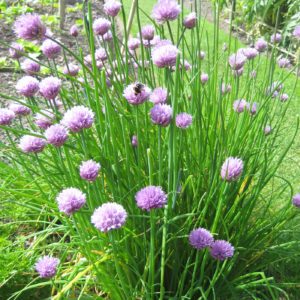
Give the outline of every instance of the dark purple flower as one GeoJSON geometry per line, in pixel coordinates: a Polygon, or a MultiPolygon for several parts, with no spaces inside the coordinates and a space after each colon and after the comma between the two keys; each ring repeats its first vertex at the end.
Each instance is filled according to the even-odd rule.
{"type": "Polygon", "coordinates": [[[207,230],[203,228],[198,228],[190,232],[189,238],[189,242],[191,246],[199,250],[201,250],[212,245],[214,241],[214,239],[211,233],[207,230]]]}
{"type": "Polygon", "coordinates": [[[54,277],[57,271],[57,268],[60,262],[61,261],[57,258],[52,257],[48,256],[47,256],[40,257],[35,266],[35,268],[41,278],[49,278],[54,277]]]}
{"type": "Polygon", "coordinates": [[[226,159],[221,168],[221,175],[222,179],[228,181],[228,182],[237,180],[242,174],[244,166],[244,165],[243,161],[239,158],[234,157],[230,157],[226,159]]]}
{"type": "Polygon", "coordinates": [[[76,25],[72,25],[72,27],[70,29],[70,35],[74,37],[77,37],[79,34],[79,30],[77,26],[76,25]]]}
{"type": "Polygon", "coordinates": [[[166,104],[162,104],[161,103],[157,104],[151,109],[150,114],[152,122],[155,124],[165,127],[171,122],[172,116],[173,110],[172,112],[172,107],[166,104]]]}
{"type": "Polygon", "coordinates": [[[180,6],[177,2],[176,0],[158,0],[157,4],[154,7],[152,12],[152,16],[156,21],[158,24],[162,24],[166,22],[166,21],[170,21],[175,20],[178,16],[181,10],[180,6]]]}
{"type": "Polygon", "coordinates": [[[99,173],[100,167],[101,167],[100,164],[92,160],[87,160],[89,161],[84,161],[80,166],[80,177],[88,181],[95,181],[99,173]]]}
{"type": "Polygon", "coordinates": [[[234,247],[228,242],[224,240],[217,240],[212,244],[210,252],[212,257],[218,260],[222,261],[228,258],[231,258],[234,254],[234,247]]]}
{"type": "Polygon", "coordinates": [[[197,23],[197,17],[195,12],[192,12],[184,18],[183,22],[183,26],[188,29],[191,29],[195,27],[197,23]]]}
{"type": "Polygon", "coordinates": [[[167,196],[160,186],[147,186],[139,191],[135,196],[135,199],[138,207],[144,210],[150,211],[151,209],[160,208],[164,207],[167,202],[167,196]]]}
{"type": "Polygon", "coordinates": [[[193,118],[192,117],[190,114],[186,113],[183,112],[183,113],[178,114],[176,117],[176,125],[178,128],[182,128],[185,129],[189,127],[192,123],[193,118]]]}
{"type": "Polygon", "coordinates": [[[48,143],[53,145],[57,147],[61,147],[66,141],[68,138],[68,133],[67,129],[63,126],[59,124],[57,124],[50,126],[45,132],[45,136],[47,140],[48,143]]]}

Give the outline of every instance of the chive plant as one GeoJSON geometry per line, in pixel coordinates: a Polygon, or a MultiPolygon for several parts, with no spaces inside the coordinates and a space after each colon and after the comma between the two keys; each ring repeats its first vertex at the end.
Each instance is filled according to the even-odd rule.
{"type": "MultiPolygon", "coordinates": [[[[253,47],[239,49],[231,33],[226,47],[219,46],[219,1],[214,2],[214,31],[212,36],[207,35],[204,22],[197,12],[186,13],[186,9],[174,0],[161,0],[155,5],[151,17],[145,13],[140,2],[137,6],[138,35],[134,38],[126,30],[127,17],[121,2],[110,0],[104,6],[106,18],[93,18],[91,3],[86,0],[83,13],[84,27],[81,31],[73,26],[70,33],[74,38],[74,48],[65,45],[48,31],[38,15],[26,14],[16,20],[14,28],[16,37],[39,42],[44,58],[40,63],[14,43],[11,50],[20,61],[24,55],[23,69],[27,74],[17,82],[17,96],[0,95],[8,101],[0,111],[0,122],[4,135],[1,146],[7,164],[14,166],[14,176],[24,177],[35,192],[26,204],[38,212],[35,222],[40,225],[28,252],[32,257],[32,272],[38,273],[26,287],[12,295],[10,299],[20,298],[25,291],[51,285],[53,300],[97,294],[102,299],[276,299],[289,296],[281,284],[285,279],[274,277],[268,266],[277,263],[274,252],[280,253],[289,243],[278,243],[280,237],[297,215],[297,195],[292,203],[293,189],[285,180],[273,185],[278,169],[292,143],[298,128],[296,123],[293,137],[282,147],[285,116],[294,91],[285,89],[284,84],[295,67],[275,73],[276,49],[268,50],[263,38],[253,47]],[[45,78],[40,72],[39,64],[48,67],[50,75],[45,78]],[[262,64],[264,52],[270,57],[267,64],[262,64]],[[141,18],[146,18],[150,23],[142,27],[141,18]],[[122,28],[122,38],[116,33],[122,28]]],[[[17,201],[22,202],[22,193],[17,201]]]]}

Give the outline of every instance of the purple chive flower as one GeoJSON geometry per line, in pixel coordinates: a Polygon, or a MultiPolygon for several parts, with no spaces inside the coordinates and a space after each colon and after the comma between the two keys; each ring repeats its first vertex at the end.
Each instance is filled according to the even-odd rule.
{"type": "Polygon", "coordinates": [[[266,125],[264,129],[264,133],[265,135],[269,135],[272,131],[272,129],[270,125],[266,125]]]}
{"type": "Polygon", "coordinates": [[[207,230],[203,228],[198,228],[190,232],[189,238],[189,242],[191,246],[199,250],[201,250],[212,245],[214,241],[212,234],[207,230]]]}
{"type": "Polygon", "coordinates": [[[228,181],[228,182],[237,180],[241,175],[242,174],[244,165],[242,160],[239,158],[234,157],[230,157],[226,159],[221,168],[221,175],[222,179],[228,181]]]}
{"type": "Polygon", "coordinates": [[[103,39],[101,40],[106,41],[111,41],[113,38],[112,33],[113,32],[109,31],[100,37],[103,39]]]}
{"type": "Polygon", "coordinates": [[[258,51],[254,48],[248,47],[250,48],[246,48],[242,49],[241,53],[242,51],[242,53],[248,60],[252,60],[253,59],[258,55],[258,51]]]}
{"type": "Polygon", "coordinates": [[[6,108],[0,108],[0,125],[10,125],[12,121],[13,121],[15,117],[15,113],[11,110],[6,108]]]}
{"type": "Polygon", "coordinates": [[[239,52],[235,54],[232,54],[229,58],[229,62],[230,66],[233,70],[237,70],[241,69],[244,65],[246,61],[246,57],[242,54],[239,52]]]}
{"type": "Polygon", "coordinates": [[[205,57],[205,52],[204,51],[200,51],[199,53],[199,57],[202,61],[205,57]]]}
{"type": "Polygon", "coordinates": [[[117,16],[120,10],[122,5],[121,4],[119,1],[111,0],[107,0],[104,5],[104,12],[108,15],[112,17],[113,17],[117,16]]]}
{"type": "Polygon", "coordinates": [[[268,44],[263,38],[259,38],[256,42],[255,44],[255,48],[258,52],[262,53],[263,52],[267,49],[268,45],[268,44]]]}
{"type": "Polygon", "coordinates": [[[86,195],[79,190],[79,189],[71,187],[72,188],[67,188],[60,192],[56,198],[56,200],[58,204],[59,211],[64,213],[68,215],[70,215],[75,212],[79,210],[86,202],[86,195]]]}
{"type": "Polygon", "coordinates": [[[172,45],[165,45],[163,46],[156,46],[152,53],[152,58],[153,62],[157,67],[162,68],[167,67],[171,67],[176,65],[176,60],[179,53],[179,51],[176,46],[172,45]]]}
{"type": "Polygon", "coordinates": [[[25,52],[24,47],[20,44],[16,43],[12,43],[9,49],[9,53],[10,57],[14,59],[18,59],[23,56],[24,52],[25,52]]]}
{"type": "Polygon", "coordinates": [[[143,39],[148,41],[153,40],[155,32],[155,29],[153,25],[146,25],[142,27],[141,31],[142,37],[143,39]]]}
{"type": "Polygon", "coordinates": [[[297,39],[300,40],[300,25],[299,25],[297,26],[296,26],[293,32],[293,36],[297,39]]]}
{"type": "Polygon", "coordinates": [[[26,97],[31,97],[35,95],[38,92],[39,88],[39,83],[37,79],[33,77],[29,76],[26,76],[22,78],[17,82],[16,86],[17,92],[26,97]]]}
{"type": "Polygon", "coordinates": [[[222,94],[224,95],[231,92],[231,85],[229,84],[226,85],[225,83],[222,83],[221,90],[222,94]]]}
{"type": "Polygon", "coordinates": [[[242,113],[243,111],[249,107],[249,103],[244,99],[241,99],[234,101],[233,106],[234,111],[238,113],[242,113]]]}
{"type": "Polygon", "coordinates": [[[195,12],[192,12],[184,18],[183,22],[183,26],[188,29],[191,29],[195,27],[197,22],[197,17],[195,12]]]}
{"type": "Polygon", "coordinates": [[[35,40],[44,38],[44,37],[46,33],[46,27],[42,22],[39,16],[35,14],[25,14],[18,17],[14,24],[14,31],[18,38],[21,38],[27,40],[35,40]]]}
{"type": "Polygon", "coordinates": [[[98,60],[102,61],[102,62],[106,60],[107,60],[108,57],[107,56],[106,50],[103,48],[98,48],[95,52],[95,59],[98,60]]]}
{"type": "Polygon", "coordinates": [[[102,232],[108,232],[108,231],[120,228],[125,224],[127,217],[127,213],[123,206],[117,203],[113,202],[109,202],[103,204],[95,210],[91,218],[91,222],[93,223],[96,228],[102,232]]]}
{"type": "Polygon", "coordinates": [[[67,129],[63,126],[59,124],[57,124],[50,126],[45,132],[45,136],[47,140],[48,143],[58,147],[62,146],[66,141],[68,138],[68,133],[67,129]]]}
{"type": "Polygon", "coordinates": [[[108,31],[111,27],[111,22],[104,18],[99,18],[95,20],[93,24],[93,30],[96,35],[103,35],[108,32],[108,31]]]}
{"type": "Polygon", "coordinates": [[[130,38],[128,41],[128,48],[133,51],[137,49],[140,45],[140,39],[136,38],[130,38]]]}
{"type": "Polygon", "coordinates": [[[61,81],[60,79],[56,77],[51,76],[46,78],[45,78],[40,82],[39,87],[41,95],[48,100],[51,100],[56,98],[60,90],[61,86],[61,81]]]}
{"type": "Polygon", "coordinates": [[[167,21],[171,21],[176,19],[181,11],[180,5],[178,4],[176,0],[158,0],[157,4],[154,7],[152,12],[152,16],[158,24],[162,24],[166,22],[167,21]]]}
{"type": "Polygon", "coordinates": [[[202,84],[204,84],[208,81],[209,77],[208,74],[205,73],[201,74],[201,75],[200,79],[202,84]]]}
{"type": "Polygon", "coordinates": [[[63,72],[66,76],[67,75],[74,77],[78,75],[79,71],[79,67],[76,65],[71,63],[67,65],[66,65],[63,70],[63,72]]]}
{"type": "Polygon", "coordinates": [[[149,98],[150,101],[155,104],[161,103],[165,103],[167,100],[167,98],[168,94],[167,89],[160,87],[154,89],[149,98]]]}
{"type": "Polygon", "coordinates": [[[286,102],[289,98],[288,94],[284,93],[283,93],[280,98],[281,103],[282,102],[286,102]]]}
{"type": "Polygon", "coordinates": [[[275,43],[280,43],[282,39],[282,35],[280,33],[276,33],[270,36],[272,37],[270,39],[272,43],[277,44],[275,43]]]}
{"type": "Polygon", "coordinates": [[[149,98],[151,91],[148,87],[140,83],[133,83],[135,84],[131,84],[124,89],[123,95],[130,104],[134,105],[138,105],[143,103],[149,98]]]}
{"type": "Polygon", "coordinates": [[[292,204],[298,208],[300,208],[300,194],[297,194],[293,196],[292,200],[292,204]]]}
{"type": "Polygon", "coordinates": [[[67,127],[70,131],[74,132],[78,132],[82,130],[83,129],[90,128],[92,125],[94,121],[94,114],[89,108],[82,106],[76,106],[66,111],[61,122],[63,125],[67,127]]]}
{"type": "Polygon", "coordinates": [[[49,39],[46,39],[43,43],[41,47],[41,49],[44,55],[49,59],[53,59],[59,56],[61,52],[61,46],[55,42],[49,39]]]}
{"type": "Polygon", "coordinates": [[[33,75],[37,74],[40,70],[40,66],[37,62],[33,61],[30,59],[25,59],[21,65],[21,69],[28,75],[33,75]]]}
{"type": "Polygon", "coordinates": [[[19,147],[23,152],[28,153],[32,153],[30,152],[37,153],[42,152],[45,146],[46,146],[46,142],[44,139],[34,136],[28,135],[24,135],[20,140],[19,147]]]}
{"type": "Polygon", "coordinates": [[[78,28],[75,24],[71,26],[70,31],[70,35],[74,37],[77,37],[79,34],[79,29],[78,28]]]}
{"type": "Polygon", "coordinates": [[[100,167],[101,167],[100,164],[92,160],[87,160],[89,161],[84,161],[80,166],[80,177],[88,181],[95,181],[99,173],[100,167]]]}
{"type": "Polygon", "coordinates": [[[255,115],[257,112],[257,104],[258,103],[254,102],[250,105],[249,103],[248,108],[248,109],[251,115],[255,115]]]}
{"type": "Polygon", "coordinates": [[[228,242],[224,240],[217,240],[211,245],[211,249],[210,252],[212,257],[218,260],[222,261],[228,258],[231,258],[234,254],[234,247],[228,242]]]}
{"type": "Polygon", "coordinates": [[[187,113],[183,113],[185,112],[178,114],[176,117],[176,125],[178,128],[182,128],[185,129],[189,127],[192,123],[192,119],[193,119],[191,115],[187,113]]]}
{"type": "Polygon", "coordinates": [[[52,125],[55,118],[55,116],[52,112],[44,110],[42,110],[41,113],[37,113],[35,116],[35,118],[34,123],[39,127],[42,129],[46,129],[52,125]]]}
{"type": "Polygon", "coordinates": [[[290,66],[290,62],[288,58],[279,58],[277,62],[279,67],[282,68],[289,68],[290,66]]]}
{"type": "Polygon", "coordinates": [[[48,256],[47,256],[40,257],[35,266],[35,270],[38,272],[40,277],[43,278],[49,278],[54,277],[57,271],[57,268],[60,262],[61,261],[57,258],[52,257],[48,256]]]}
{"type": "Polygon", "coordinates": [[[147,186],[136,193],[135,198],[138,207],[144,210],[149,211],[152,209],[156,208],[160,208],[164,207],[167,202],[167,196],[160,186],[147,186]]]}
{"type": "Polygon", "coordinates": [[[243,75],[244,69],[243,67],[237,70],[233,70],[233,76],[235,77],[239,77],[243,75]]]}
{"type": "Polygon", "coordinates": [[[25,116],[30,114],[31,113],[31,109],[24,105],[17,103],[11,103],[9,106],[9,110],[13,111],[15,115],[20,116],[25,116]]]}
{"type": "Polygon", "coordinates": [[[137,147],[138,145],[138,140],[136,135],[133,135],[132,138],[131,143],[133,147],[137,147]]]}
{"type": "Polygon", "coordinates": [[[172,116],[172,108],[170,105],[164,104],[158,103],[160,104],[157,104],[151,109],[150,114],[152,122],[155,124],[165,127],[171,122],[172,116]]]}

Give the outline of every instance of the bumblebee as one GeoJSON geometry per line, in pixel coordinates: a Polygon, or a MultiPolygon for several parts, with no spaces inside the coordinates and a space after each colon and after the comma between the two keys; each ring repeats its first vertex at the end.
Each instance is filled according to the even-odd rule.
{"type": "Polygon", "coordinates": [[[141,83],[137,82],[137,84],[136,82],[133,88],[135,96],[141,93],[144,87],[145,86],[141,83]]]}

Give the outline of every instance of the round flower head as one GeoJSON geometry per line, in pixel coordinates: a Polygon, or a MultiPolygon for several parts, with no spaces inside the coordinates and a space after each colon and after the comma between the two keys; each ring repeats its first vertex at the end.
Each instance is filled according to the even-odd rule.
{"type": "Polygon", "coordinates": [[[11,103],[9,106],[9,110],[13,111],[16,114],[14,115],[21,116],[25,116],[30,114],[31,113],[31,109],[24,105],[17,103],[11,103]]]}
{"type": "Polygon", "coordinates": [[[201,83],[204,84],[208,81],[209,77],[208,74],[204,73],[202,74],[201,75],[200,80],[201,78],[201,83]]]}
{"type": "Polygon", "coordinates": [[[162,46],[156,47],[155,48],[152,53],[152,58],[153,62],[157,67],[162,68],[167,67],[171,67],[176,65],[176,60],[179,53],[179,52],[176,46],[172,45],[166,45],[162,46]]]}
{"type": "Polygon", "coordinates": [[[211,248],[210,252],[212,257],[218,260],[222,261],[228,258],[231,258],[234,254],[234,247],[228,242],[224,240],[216,240],[211,246],[211,248]]]}
{"type": "Polygon", "coordinates": [[[63,70],[63,72],[66,76],[67,75],[74,77],[78,75],[79,71],[79,67],[76,65],[71,63],[67,65],[66,65],[63,70]]]}
{"type": "Polygon", "coordinates": [[[18,38],[21,38],[27,40],[35,40],[44,38],[44,37],[46,33],[46,27],[42,22],[39,16],[35,14],[25,14],[18,17],[14,24],[14,31],[18,38]]]}
{"type": "Polygon", "coordinates": [[[280,100],[282,102],[286,102],[289,98],[288,94],[285,93],[281,95],[280,100]]]}
{"type": "Polygon", "coordinates": [[[242,160],[238,158],[234,157],[230,157],[226,159],[221,168],[221,175],[222,179],[228,181],[228,182],[237,180],[241,175],[242,174],[244,165],[242,160]]]}
{"type": "Polygon", "coordinates": [[[151,109],[150,114],[152,122],[155,124],[165,127],[171,122],[172,116],[172,107],[166,104],[159,104],[161,103],[157,104],[151,109]]]}
{"type": "Polygon", "coordinates": [[[0,125],[10,125],[14,118],[15,118],[15,114],[12,110],[5,108],[0,108],[0,125]]]}
{"type": "Polygon", "coordinates": [[[213,244],[214,240],[212,234],[207,230],[203,228],[198,228],[190,232],[189,238],[189,242],[191,246],[199,250],[209,247],[213,244]]]}
{"type": "Polygon", "coordinates": [[[192,116],[189,114],[185,113],[181,113],[176,116],[176,125],[177,127],[185,129],[189,127],[192,123],[192,116]]]}
{"type": "Polygon", "coordinates": [[[101,40],[106,41],[111,41],[113,38],[112,33],[113,32],[109,31],[100,37],[103,39],[101,40]]]}
{"type": "Polygon", "coordinates": [[[121,4],[119,1],[111,0],[107,0],[104,5],[104,12],[108,15],[112,17],[113,17],[117,16],[120,10],[122,5],[121,4]]]}
{"type": "Polygon", "coordinates": [[[300,40],[300,25],[299,25],[297,26],[296,26],[293,32],[293,36],[297,39],[300,40]]]}
{"type": "Polygon", "coordinates": [[[270,39],[272,43],[277,44],[275,43],[280,43],[282,39],[282,37],[280,33],[276,33],[270,36],[272,37],[270,39]]]}
{"type": "Polygon", "coordinates": [[[241,69],[244,65],[246,61],[246,57],[242,54],[239,52],[236,54],[232,54],[229,58],[229,62],[230,66],[233,70],[237,70],[241,69]]]}
{"type": "Polygon", "coordinates": [[[42,256],[37,262],[35,266],[35,270],[38,272],[40,277],[43,278],[49,278],[54,277],[57,271],[57,268],[60,262],[61,261],[57,258],[52,257],[48,256],[42,256]]]}
{"type": "Polygon", "coordinates": [[[262,53],[263,52],[267,49],[268,45],[266,41],[262,38],[261,38],[257,40],[255,44],[255,48],[258,52],[262,53]]]}
{"type": "Polygon", "coordinates": [[[60,90],[61,86],[61,81],[60,79],[56,77],[51,76],[46,78],[45,78],[40,82],[39,87],[41,95],[47,99],[47,100],[51,100],[56,98],[60,90]]]}
{"type": "Polygon", "coordinates": [[[18,59],[23,56],[24,52],[25,52],[24,47],[20,44],[16,43],[12,43],[9,49],[9,53],[10,57],[14,59],[18,59]]]}
{"type": "Polygon", "coordinates": [[[95,20],[93,24],[93,30],[96,35],[103,35],[108,32],[108,31],[111,27],[111,22],[104,18],[99,18],[95,20]]]}
{"type": "Polygon", "coordinates": [[[57,197],[56,200],[58,204],[59,211],[60,211],[68,215],[70,215],[75,212],[79,210],[86,202],[86,198],[85,194],[80,191],[79,189],[71,187],[72,188],[67,188],[60,192],[57,197]]]}
{"type": "Polygon", "coordinates": [[[258,51],[254,48],[248,47],[250,48],[246,48],[242,49],[242,54],[249,60],[253,59],[258,55],[258,51]]]}
{"type": "Polygon", "coordinates": [[[199,53],[199,57],[202,61],[205,57],[205,52],[204,51],[200,51],[199,53]]]}
{"type": "Polygon", "coordinates": [[[149,211],[152,209],[156,208],[160,208],[164,207],[167,202],[167,196],[160,186],[147,186],[139,191],[135,196],[135,199],[138,207],[144,210],[149,211]]]}
{"type": "Polygon", "coordinates": [[[113,202],[109,202],[103,204],[95,210],[91,218],[91,222],[93,223],[96,228],[102,232],[108,232],[108,231],[120,228],[125,224],[127,217],[127,213],[123,206],[117,203],[113,202]]]}
{"type": "Polygon", "coordinates": [[[88,181],[95,181],[98,175],[100,168],[100,164],[92,160],[87,160],[89,161],[84,161],[80,166],[80,177],[88,181]]]}
{"type": "Polygon", "coordinates": [[[176,0],[158,0],[158,2],[154,7],[152,12],[152,16],[158,24],[162,24],[166,22],[166,21],[170,21],[175,20],[178,16],[181,10],[180,6],[177,2],[176,0]]]}
{"type": "Polygon", "coordinates": [[[79,34],[79,30],[77,26],[76,25],[72,25],[70,29],[70,35],[74,37],[77,37],[79,34]]]}
{"type": "Polygon", "coordinates": [[[51,126],[55,118],[55,116],[52,112],[44,110],[42,110],[41,113],[37,113],[35,116],[35,118],[34,123],[39,127],[42,129],[46,129],[51,126]]]}
{"type": "Polygon", "coordinates": [[[103,62],[103,61],[107,60],[107,54],[104,48],[98,48],[95,52],[95,59],[98,60],[99,60],[103,62]]]}
{"type": "Polygon", "coordinates": [[[245,100],[244,99],[241,99],[234,101],[233,106],[234,111],[236,111],[238,113],[242,113],[244,111],[249,107],[249,103],[245,100]]]}
{"type": "Polygon", "coordinates": [[[167,99],[168,94],[167,89],[160,87],[154,89],[149,98],[152,103],[156,104],[160,103],[164,103],[168,100],[167,99]]]}
{"type": "Polygon", "coordinates": [[[292,204],[297,207],[300,208],[300,194],[297,194],[293,196],[292,200],[292,204]]]}
{"type": "Polygon", "coordinates": [[[142,84],[137,82],[126,87],[123,93],[123,95],[130,104],[137,105],[144,103],[149,97],[151,92],[150,88],[142,84]]]}
{"type": "Polygon", "coordinates": [[[184,27],[188,29],[191,29],[195,27],[197,22],[197,17],[195,12],[192,12],[184,18],[183,23],[184,27]]]}
{"type": "Polygon", "coordinates": [[[142,38],[145,40],[150,41],[148,40],[153,40],[155,32],[155,29],[153,25],[146,25],[144,26],[143,26],[141,30],[142,38]]]}
{"type": "Polygon", "coordinates": [[[21,69],[28,75],[33,75],[37,74],[40,70],[40,66],[37,62],[33,61],[30,59],[25,59],[21,65],[21,69]]]}
{"type": "Polygon", "coordinates": [[[24,135],[20,140],[19,147],[23,152],[28,153],[32,153],[30,152],[37,153],[42,152],[45,146],[46,146],[46,142],[44,139],[34,136],[28,135],[24,135]]]}
{"type": "Polygon", "coordinates": [[[53,59],[59,56],[61,52],[61,48],[60,45],[53,41],[49,39],[46,39],[43,43],[41,47],[41,49],[44,55],[49,59],[53,59]]]}
{"type": "Polygon", "coordinates": [[[39,88],[39,83],[37,79],[33,77],[29,76],[26,76],[22,78],[17,82],[16,86],[17,92],[26,97],[31,97],[35,95],[38,92],[39,88]]]}
{"type": "Polygon", "coordinates": [[[136,38],[130,38],[128,41],[128,48],[133,51],[137,49],[140,45],[140,39],[136,38]]]}
{"type": "Polygon", "coordinates": [[[57,124],[50,126],[45,132],[45,136],[47,140],[48,143],[58,147],[62,146],[66,141],[68,138],[68,133],[67,129],[63,126],[59,124],[57,124]]]}
{"type": "Polygon", "coordinates": [[[76,106],[66,111],[61,122],[64,126],[66,126],[70,131],[74,132],[78,132],[82,130],[82,129],[89,128],[91,127],[94,121],[94,114],[89,108],[82,106],[76,106]]]}
{"type": "Polygon", "coordinates": [[[288,58],[279,58],[277,62],[279,67],[282,68],[289,68],[290,66],[290,62],[288,58]]]}
{"type": "Polygon", "coordinates": [[[269,135],[272,131],[272,129],[270,125],[266,125],[264,129],[264,133],[265,135],[269,135]]]}
{"type": "Polygon", "coordinates": [[[131,143],[133,147],[137,147],[138,145],[138,140],[136,135],[133,135],[132,138],[131,143]]]}

